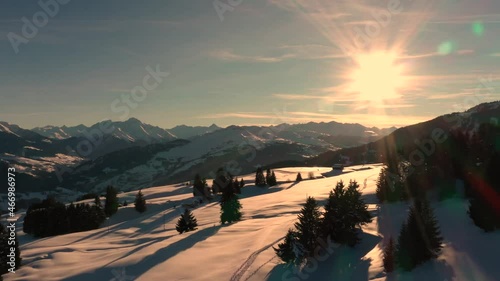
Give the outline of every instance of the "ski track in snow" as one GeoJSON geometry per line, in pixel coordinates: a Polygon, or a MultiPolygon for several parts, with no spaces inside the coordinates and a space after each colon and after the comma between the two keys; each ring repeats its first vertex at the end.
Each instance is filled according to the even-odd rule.
{"type": "Polygon", "coordinates": [[[280,241],[286,237],[284,236],[259,249],[251,254],[242,264],[238,269],[232,276],[229,281],[240,281],[241,279],[256,259],[258,255],[280,241]]]}

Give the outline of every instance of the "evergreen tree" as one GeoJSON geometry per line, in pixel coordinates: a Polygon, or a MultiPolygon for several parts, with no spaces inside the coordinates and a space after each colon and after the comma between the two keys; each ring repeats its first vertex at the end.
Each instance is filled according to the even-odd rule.
{"type": "Polygon", "coordinates": [[[361,194],[358,190],[359,186],[356,181],[350,181],[349,186],[346,191],[343,181],[339,181],[333,191],[330,192],[329,197],[325,206],[325,212],[321,224],[321,229],[323,238],[327,239],[329,238],[338,243],[353,246],[359,242],[357,226],[358,227],[371,221],[371,217],[367,209],[367,206],[361,198],[361,194]]]}
{"type": "Polygon", "coordinates": [[[427,199],[424,198],[416,200],[410,208],[407,220],[403,225],[398,240],[398,244],[396,254],[397,265],[404,270],[408,271],[421,264],[431,259],[437,258],[441,250],[443,238],[441,237],[437,221],[434,216],[433,212],[427,199]]]}
{"type": "Polygon", "coordinates": [[[187,232],[192,231],[197,229],[197,221],[196,219],[190,210],[186,208],[184,212],[179,219],[176,226],[176,230],[181,234],[184,232],[187,232]]]}
{"type": "Polygon", "coordinates": [[[364,225],[371,222],[372,220],[371,216],[368,210],[368,206],[361,197],[361,192],[359,192],[359,184],[355,180],[351,180],[345,195],[347,199],[348,203],[352,211],[350,212],[351,218],[351,225],[360,226],[364,225]]]}
{"type": "Polygon", "coordinates": [[[266,185],[266,178],[264,176],[263,171],[261,167],[258,167],[256,171],[255,184],[257,186],[262,187],[266,185]]]}
{"type": "Polygon", "coordinates": [[[266,184],[270,186],[272,185],[270,185],[271,179],[271,172],[269,168],[266,171],[266,177],[265,175],[266,184]]]}
{"type": "Polygon", "coordinates": [[[220,203],[221,207],[221,213],[220,215],[221,223],[224,224],[227,222],[230,223],[241,220],[242,215],[240,211],[242,207],[239,201],[238,197],[234,192],[233,188],[224,188],[220,203]]]}
{"type": "Polygon", "coordinates": [[[235,179],[233,183],[232,182],[234,192],[237,194],[241,194],[241,186],[237,179],[235,179]]]}
{"type": "Polygon", "coordinates": [[[395,267],[395,248],[394,241],[392,237],[390,237],[388,242],[384,249],[383,256],[383,265],[386,273],[389,273],[394,271],[395,267]]]}
{"type": "Polygon", "coordinates": [[[302,261],[306,258],[314,255],[314,251],[318,245],[318,240],[320,237],[320,227],[321,219],[320,221],[321,214],[316,200],[312,197],[308,197],[306,202],[299,215],[298,216],[299,221],[295,223],[295,227],[297,231],[297,240],[304,249],[304,256],[298,256],[297,258],[302,261]]]}
{"type": "Polygon", "coordinates": [[[296,180],[294,181],[298,182],[302,181],[302,177],[300,171],[297,175],[296,180]]]}
{"type": "Polygon", "coordinates": [[[487,200],[486,200],[480,195],[474,194],[469,201],[469,206],[468,213],[470,217],[473,221],[475,225],[482,229],[486,232],[490,232],[496,229],[500,229],[500,215],[497,216],[494,209],[487,200]]]}
{"type": "MultiPolygon", "coordinates": [[[[408,222],[404,222],[401,228],[396,249],[396,262],[398,267],[406,271],[409,271],[414,268],[416,263],[414,259],[415,254],[417,245],[414,244],[414,241],[416,241],[416,233],[410,231],[418,231],[414,229],[409,229],[408,222]]],[[[410,220],[408,217],[408,221],[410,220]]]]}
{"type": "Polygon", "coordinates": [[[376,185],[376,195],[380,203],[387,202],[393,202],[406,199],[407,197],[401,177],[398,171],[390,170],[387,166],[381,169],[376,185]]]}
{"type": "Polygon", "coordinates": [[[300,263],[299,256],[304,256],[303,252],[303,248],[301,246],[298,242],[297,233],[295,230],[289,229],[283,243],[278,244],[278,248],[273,248],[277,256],[284,262],[288,265],[296,265],[300,263]]]}
{"type": "Polygon", "coordinates": [[[105,201],[105,205],[104,209],[106,216],[110,217],[116,213],[118,209],[119,202],[118,201],[117,195],[117,191],[112,185],[108,186],[106,190],[105,201]]]}
{"type": "Polygon", "coordinates": [[[135,201],[135,209],[140,213],[141,213],[145,212],[147,208],[146,203],[146,199],[145,201],[144,197],[142,193],[142,189],[141,191],[140,189],[136,196],[135,201]]]}
{"type": "Polygon", "coordinates": [[[100,196],[98,195],[96,195],[94,199],[94,202],[95,206],[99,207],[100,209],[102,206],[102,202],[101,204],[100,196]]]}
{"type": "Polygon", "coordinates": [[[201,196],[205,197],[205,189],[206,183],[201,177],[198,173],[197,175],[196,173],[193,185],[193,196],[201,196]]]}
{"type": "Polygon", "coordinates": [[[239,183],[240,190],[241,189],[245,186],[245,182],[242,177],[239,183]]]}
{"type": "Polygon", "coordinates": [[[273,172],[272,170],[271,173],[268,179],[267,178],[267,182],[269,186],[273,186],[277,185],[277,180],[275,174],[274,170],[273,172]]]}

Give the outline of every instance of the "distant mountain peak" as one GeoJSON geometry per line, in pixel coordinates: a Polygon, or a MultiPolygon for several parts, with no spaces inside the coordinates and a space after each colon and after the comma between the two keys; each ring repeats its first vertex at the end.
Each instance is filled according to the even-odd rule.
{"type": "Polygon", "coordinates": [[[134,117],[133,117],[129,118],[129,119],[124,122],[126,123],[138,123],[143,124],[143,122],[138,119],[134,117]]]}

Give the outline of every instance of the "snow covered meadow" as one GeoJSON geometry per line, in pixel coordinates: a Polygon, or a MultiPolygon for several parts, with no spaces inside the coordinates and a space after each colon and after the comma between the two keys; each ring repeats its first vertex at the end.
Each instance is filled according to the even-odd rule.
{"type": "MultiPolygon", "coordinates": [[[[395,273],[389,276],[384,273],[382,263],[382,247],[389,236],[397,238],[401,225],[406,217],[407,204],[403,203],[378,205],[375,195],[376,181],[382,165],[348,167],[342,172],[334,172],[329,168],[284,168],[275,170],[279,185],[267,189],[253,186],[254,174],[242,176],[248,184],[243,188],[240,201],[243,206],[243,221],[223,226],[219,221],[220,205],[216,202],[202,204],[192,210],[198,221],[198,229],[192,232],[180,234],[175,230],[175,225],[185,206],[193,202],[192,187],[181,184],[155,187],[143,190],[148,206],[147,212],[141,214],[135,211],[133,204],[123,207],[99,229],[53,237],[36,239],[22,232],[22,214],[20,219],[18,234],[21,245],[23,265],[16,273],[3,275],[5,280],[69,280],[73,281],[86,280],[169,280],[228,280],[232,281],[325,280],[480,280],[489,281],[500,280],[500,269],[496,255],[500,250],[500,232],[486,233],[475,226],[467,214],[467,201],[457,198],[431,204],[439,221],[445,245],[439,259],[425,264],[408,273],[395,273]],[[334,245],[334,251],[313,268],[306,268],[302,273],[283,266],[273,250],[297,220],[297,216],[308,195],[315,197],[322,207],[329,193],[338,181],[348,182],[356,179],[374,220],[363,227],[362,242],[353,248],[334,245]],[[318,178],[297,183],[293,182],[298,171],[306,180],[310,171],[318,178]]],[[[133,202],[136,191],[119,194],[120,201],[133,202]]]]}

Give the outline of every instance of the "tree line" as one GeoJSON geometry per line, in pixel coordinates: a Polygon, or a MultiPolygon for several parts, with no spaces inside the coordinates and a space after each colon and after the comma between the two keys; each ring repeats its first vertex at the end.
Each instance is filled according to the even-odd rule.
{"type": "Polygon", "coordinates": [[[464,182],[464,195],[469,201],[468,214],[475,224],[485,231],[492,231],[500,229],[500,165],[500,127],[492,124],[484,123],[478,126],[477,131],[471,132],[457,129],[450,132],[445,143],[431,147],[428,145],[429,155],[423,159],[422,165],[417,166],[411,165],[404,155],[409,155],[407,151],[396,146],[395,151],[385,153],[390,156],[385,159],[385,166],[381,171],[377,183],[377,189],[376,194],[380,202],[392,202],[424,197],[429,191],[433,191],[442,200],[458,196],[456,188],[456,178],[464,182]]]}
{"type": "MultiPolygon", "coordinates": [[[[96,229],[100,227],[107,217],[111,217],[117,212],[120,205],[117,196],[118,192],[116,188],[112,186],[108,186],[106,190],[104,206],[102,204],[99,196],[95,195],[94,200],[94,204],[87,204],[83,203],[75,204],[71,203],[67,205],[50,197],[44,200],[40,203],[32,204],[28,209],[24,218],[23,231],[36,237],[44,237],[53,236],[96,229]]],[[[140,189],[136,196],[135,203],[135,209],[141,213],[147,210],[145,199],[140,189]]]]}
{"type": "Polygon", "coordinates": [[[301,266],[307,263],[308,259],[313,258],[318,249],[324,246],[321,242],[333,242],[347,245],[353,247],[360,242],[359,233],[359,227],[372,221],[370,214],[359,190],[359,184],[355,181],[350,180],[347,189],[342,181],[339,181],[336,186],[329,194],[323,213],[314,197],[308,197],[304,206],[301,210],[293,229],[289,229],[286,235],[283,243],[278,244],[278,247],[274,249],[277,256],[284,262],[289,265],[301,266]]]}

